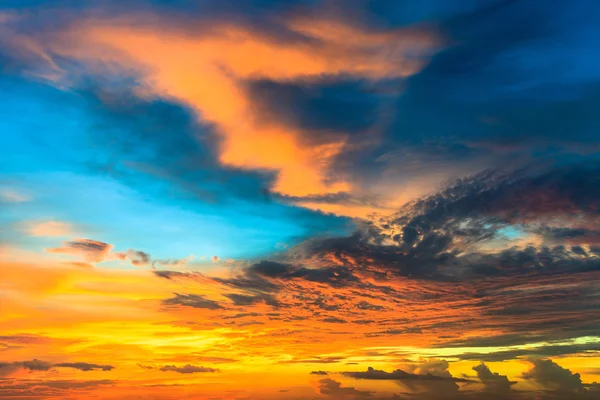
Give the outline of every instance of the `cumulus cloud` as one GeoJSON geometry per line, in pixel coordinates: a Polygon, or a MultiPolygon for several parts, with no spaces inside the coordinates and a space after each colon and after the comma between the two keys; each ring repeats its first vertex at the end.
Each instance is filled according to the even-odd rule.
{"type": "Polygon", "coordinates": [[[486,390],[495,393],[505,393],[510,391],[512,386],[517,382],[510,382],[507,376],[492,372],[486,364],[482,363],[479,365],[472,368],[477,374],[477,375],[480,380],[484,385],[486,390]]]}
{"type": "Polygon", "coordinates": [[[533,364],[531,369],[523,374],[524,379],[533,381],[550,390],[556,391],[567,392],[580,393],[585,391],[580,374],[571,372],[570,370],[562,367],[551,360],[547,359],[533,359],[529,361],[533,364]]]}
{"type": "Polygon", "coordinates": [[[332,379],[324,379],[319,381],[317,388],[318,392],[322,395],[336,399],[344,399],[349,398],[353,399],[370,398],[373,396],[373,392],[359,390],[353,387],[344,387],[341,383],[336,381],[332,379]]]}

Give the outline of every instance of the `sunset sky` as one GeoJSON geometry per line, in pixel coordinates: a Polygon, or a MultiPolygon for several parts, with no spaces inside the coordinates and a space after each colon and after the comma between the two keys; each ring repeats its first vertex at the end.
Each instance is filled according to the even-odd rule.
{"type": "Polygon", "coordinates": [[[591,0],[0,0],[0,399],[131,399],[490,400],[600,399],[600,2],[591,0]]]}

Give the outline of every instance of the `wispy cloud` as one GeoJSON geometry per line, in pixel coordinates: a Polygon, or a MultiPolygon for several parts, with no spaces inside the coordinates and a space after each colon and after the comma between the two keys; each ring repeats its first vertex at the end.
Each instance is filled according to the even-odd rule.
{"type": "Polygon", "coordinates": [[[51,237],[57,237],[72,236],[74,233],[74,228],[72,224],[66,222],[53,220],[49,220],[47,221],[39,221],[27,222],[23,224],[24,229],[28,234],[32,236],[51,237]]]}

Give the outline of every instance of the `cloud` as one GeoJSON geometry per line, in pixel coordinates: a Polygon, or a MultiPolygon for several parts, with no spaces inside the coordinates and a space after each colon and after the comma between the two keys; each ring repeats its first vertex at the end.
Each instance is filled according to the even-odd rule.
{"type": "MultiPolygon", "coordinates": [[[[31,75],[75,91],[98,116],[91,124],[100,126],[96,169],[127,182],[152,199],[151,186],[159,186],[195,201],[241,208],[244,216],[258,210],[275,222],[289,203],[340,213],[360,210],[360,216],[411,200],[390,217],[358,221],[355,234],[335,237],[334,229],[263,261],[249,263],[214,275],[155,270],[170,293],[159,310],[177,326],[195,330],[242,327],[250,334],[235,336],[240,346],[263,356],[265,342],[299,363],[334,363],[346,358],[319,355],[335,337],[343,356],[372,345],[415,343],[414,352],[429,350],[470,360],[509,360],[522,357],[578,354],[593,357],[599,345],[568,340],[597,334],[599,327],[598,174],[598,73],[596,52],[597,8],[584,1],[565,5],[555,0],[541,8],[538,1],[429,2],[355,1],[348,5],[320,7],[307,3],[250,0],[233,6],[214,1],[154,3],[93,2],[70,9],[70,1],[51,8],[43,6],[2,19],[0,46],[7,74],[23,66],[31,75]],[[180,320],[194,308],[217,310],[223,320],[180,320]],[[466,177],[432,192],[444,181],[462,176],[466,177]],[[168,184],[150,185],[141,174],[168,184]],[[486,170],[498,165],[517,170],[486,170]]],[[[80,238],[48,251],[79,257],[79,266],[117,259],[140,267],[180,268],[187,259],[154,259],[149,252],[131,249],[117,253],[111,244],[80,238]]],[[[445,362],[437,360],[390,372],[375,369],[355,373],[403,383],[432,396],[458,396],[459,389],[445,362]]],[[[556,390],[584,392],[581,378],[542,363],[525,376],[548,391],[555,390],[551,381],[566,380],[556,390]]],[[[486,389],[512,392],[508,378],[480,365],[475,370],[486,389]]],[[[314,232],[333,221],[295,210],[290,218],[314,232]]],[[[351,396],[360,394],[329,381],[324,389],[351,396]]],[[[407,357],[402,349],[372,357],[407,357]]]]}
{"type": "Polygon", "coordinates": [[[317,388],[318,392],[322,395],[336,399],[353,398],[359,399],[362,398],[371,398],[374,392],[362,391],[357,389],[353,387],[342,387],[341,383],[331,379],[324,379],[319,381],[317,388]]]}
{"type": "MultiPolygon", "coordinates": [[[[594,342],[579,344],[569,341],[559,344],[538,346],[527,349],[518,348],[511,350],[502,350],[485,353],[464,353],[455,355],[460,359],[467,360],[496,361],[504,361],[514,359],[518,357],[528,356],[529,358],[554,356],[576,354],[592,353],[600,350],[600,343],[594,342]]],[[[501,338],[497,337],[490,337],[489,343],[493,345],[501,345],[501,338]]],[[[520,343],[530,338],[520,335],[516,339],[516,343],[520,343]]],[[[472,340],[470,344],[478,345],[477,340],[472,340]]]]}
{"type": "Polygon", "coordinates": [[[46,371],[52,368],[53,364],[39,360],[35,359],[34,360],[28,361],[16,362],[15,364],[23,367],[24,368],[34,371],[46,371]]]}
{"type": "Polygon", "coordinates": [[[125,252],[118,252],[114,251],[114,246],[111,244],[91,239],[77,239],[72,241],[64,242],[63,247],[49,248],[44,251],[53,254],[64,254],[76,257],[80,257],[85,263],[72,263],[78,265],[91,266],[96,263],[100,263],[105,261],[118,260],[125,261],[136,267],[149,267],[154,269],[158,266],[165,266],[173,268],[181,267],[194,258],[193,255],[180,259],[153,259],[149,253],[138,250],[130,249],[125,252]]]}
{"type": "Polygon", "coordinates": [[[126,257],[130,259],[131,264],[137,266],[146,266],[150,263],[151,257],[149,254],[142,251],[138,251],[131,249],[126,253],[126,257]]]}
{"type": "MultiPolygon", "coordinates": [[[[368,367],[367,371],[351,372],[343,372],[343,375],[356,379],[375,380],[413,380],[426,381],[430,380],[435,381],[441,381],[446,380],[456,382],[468,382],[468,379],[458,378],[454,378],[450,376],[444,376],[436,375],[429,371],[422,373],[415,374],[406,372],[402,370],[398,369],[391,372],[386,372],[382,370],[377,370],[371,367],[368,367]]],[[[446,374],[448,370],[444,370],[446,374]]]]}
{"type": "Polygon", "coordinates": [[[109,371],[115,368],[111,365],[102,365],[90,363],[80,362],[74,363],[58,363],[53,365],[56,367],[72,368],[84,371],[89,371],[96,370],[109,371]]]}
{"type": "Polygon", "coordinates": [[[197,366],[187,364],[183,366],[165,365],[159,368],[160,371],[167,372],[171,371],[183,374],[200,373],[212,373],[220,371],[217,369],[207,367],[197,366]]]}
{"type": "Polygon", "coordinates": [[[486,390],[495,393],[505,393],[511,390],[511,387],[517,382],[510,382],[506,375],[501,375],[497,373],[493,373],[483,362],[481,364],[472,368],[476,372],[478,377],[484,385],[486,390]]]}
{"type": "MultiPolygon", "coordinates": [[[[259,106],[262,86],[267,83],[284,86],[293,81],[324,81],[327,76],[348,76],[355,80],[382,81],[405,78],[421,70],[432,53],[440,47],[442,42],[435,32],[419,26],[376,31],[349,20],[324,14],[321,19],[299,11],[281,14],[274,25],[265,22],[257,25],[242,16],[205,21],[212,29],[198,29],[198,24],[182,23],[185,15],[174,13],[157,13],[148,7],[136,13],[121,13],[119,18],[108,18],[104,13],[92,13],[93,18],[82,18],[75,24],[55,9],[56,17],[64,19],[62,32],[53,37],[55,41],[39,39],[45,29],[60,30],[56,27],[40,26],[40,32],[10,36],[6,41],[13,47],[23,39],[34,43],[37,50],[32,58],[47,60],[38,64],[39,74],[67,85],[77,83],[77,72],[58,61],[65,59],[84,66],[86,70],[104,72],[103,66],[111,65],[122,70],[134,71],[143,87],[137,93],[143,97],[154,96],[177,99],[191,107],[205,124],[213,126],[221,139],[218,158],[221,165],[255,171],[270,171],[276,174],[272,191],[292,195],[306,195],[338,192],[350,189],[350,183],[329,173],[335,157],[345,151],[346,135],[337,135],[322,143],[309,143],[304,140],[310,131],[329,131],[328,117],[321,118],[325,122],[316,126],[305,123],[313,117],[291,120],[265,106],[259,106]],[[164,37],[177,46],[165,46],[164,37]],[[276,26],[274,30],[264,29],[268,26],[276,26]]],[[[340,110],[341,114],[333,119],[344,121],[343,113],[354,103],[338,101],[335,93],[329,100],[329,108],[340,110]]],[[[302,107],[303,102],[316,103],[311,97],[289,102],[289,108],[302,107]]],[[[279,90],[277,104],[284,104],[285,91],[279,90]]],[[[33,56],[22,49],[12,58],[33,56]]],[[[323,109],[323,104],[314,104],[312,110],[317,113],[323,109]]],[[[363,124],[354,130],[367,130],[367,125],[363,124]]],[[[347,130],[348,126],[337,126],[338,130],[347,130]]],[[[32,22],[22,21],[16,25],[26,25],[32,22]]]]}
{"type": "MultiPolygon", "coordinates": [[[[593,336],[599,327],[596,322],[598,297],[595,284],[600,263],[594,246],[588,244],[575,246],[540,240],[522,244],[520,235],[537,235],[541,226],[549,226],[564,217],[571,226],[586,224],[596,218],[598,194],[589,180],[597,168],[595,162],[557,167],[544,166],[534,169],[509,172],[491,171],[465,178],[405,206],[392,216],[363,223],[350,236],[313,238],[288,249],[274,258],[246,264],[213,277],[197,273],[157,271],[156,275],[181,284],[193,283],[221,293],[232,301],[226,308],[236,309],[236,313],[255,313],[254,322],[288,321],[308,332],[315,332],[314,321],[336,323],[329,328],[352,332],[366,340],[384,340],[392,336],[418,341],[434,348],[469,347],[469,352],[457,348],[455,357],[483,361],[505,360],[526,356],[542,356],[594,351],[594,344],[578,345],[564,341],[583,336],[593,336]],[[267,316],[263,305],[294,312],[286,316],[267,316]],[[521,344],[562,341],[552,346],[517,347],[521,344]],[[497,247],[492,244],[509,235],[508,243],[497,247]],[[514,209],[520,210],[523,215],[514,216],[514,209]],[[398,320],[398,311],[407,317],[398,320]]],[[[430,364],[432,374],[439,376],[445,365],[430,364]]]]}
{"type": "Polygon", "coordinates": [[[51,237],[64,236],[68,236],[73,234],[73,226],[67,222],[48,220],[50,221],[46,221],[26,223],[24,226],[27,233],[32,236],[51,237]]]}
{"type": "Polygon", "coordinates": [[[218,302],[212,300],[206,299],[203,295],[189,294],[179,294],[175,293],[175,297],[163,300],[162,303],[165,305],[170,306],[177,305],[195,308],[199,308],[212,310],[221,309],[221,307],[218,302]]]}
{"type": "Polygon", "coordinates": [[[533,359],[529,361],[534,365],[531,369],[523,374],[524,379],[533,381],[540,384],[545,388],[556,391],[575,392],[582,392],[585,390],[579,373],[573,373],[569,370],[562,367],[551,360],[547,359],[533,359]]]}
{"type": "Polygon", "coordinates": [[[224,296],[230,299],[235,305],[240,306],[245,306],[263,302],[269,305],[276,307],[278,304],[277,300],[272,296],[267,294],[251,295],[247,295],[235,293],[230,293],[228,294],[224,294],[224,296]]]}
{"type": "Polygon", "coordinates": [[[2,369],[10,371],[14,370],[16,368],[23,368],[32,371],[48,371],[56,367],[69,368],[77,369],[83,371],[92,371],[94,370],[109,371],[115,368],[111,365],[104,365],[82,362],[74,362],[52,363],[36,359],[32,360],[0,363],[0,373],[2,369]]]}
{"type": "Polygon", "coordinates": [[[322,322],[328,323],[332,323],[343,324],[347,323],[347,321],[343,319],[335,317],[327,317],[322,320],[322,322]]]}
{"type": "Polygon", "coordinates": [[[104,261],[110,256],[113,246],[107,243],[90,239],[77,239],[69,242],[65,242],[63,247],[53,248],[46,249],[46,252],[54,254],[63,254],[82,257],[87,262],[95,263],[104,261]]]}
{"type": "Polygon", "coordinates": [[[73,391],[84,390],[93,390],[97,388],[105,388],[110,385],[115,385],[118,381],[108,380],[93,380],[89,381],[83,380],[41,380],[27,379],[29,380],[12,381],[8,381],[4,383],[0,383],[0,396],[8,398],[15,397],[22,397],[23,392],[35,392],[36,396],[50,397],[58,395],[62,397],[70,395],[73,391]]]}
{"type": "Polygon", "coordinates": [[[3,188],[5,189],[0,189],[0,201],[8,203],[22,203],[30,201],[32,199],[29,195],[25,194],[13,189],[3,188]]]}

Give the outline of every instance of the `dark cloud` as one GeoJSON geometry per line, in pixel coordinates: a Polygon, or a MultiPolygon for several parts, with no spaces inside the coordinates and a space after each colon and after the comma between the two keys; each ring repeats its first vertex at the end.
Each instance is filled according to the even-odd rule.
{"type": "Polygon", "coordinates": [[[263,260],[259,262],[248,267],[248,273],[254,273],[266,277],[279,277],[287,275],[294,267],[288,264],[281,263],[270,261],[263,260]]]}
{"type": "Polygon", "coordinates": [[[166,279],[183,278],[189,277],[189,274],[184,272],[173,271],[165,270],[156,270],[152,272],[157,276],[166,279]]]}
{"type": "Polygon", "coordinates": [[[159,368],[160,371],[167,372],[169,371],[176,372],[183,374],[200,373],[212,373],[220,371],[214,368],[198,366],[187,364],[188,365],[181,366],[169,365],[165,365],[159,368]]]}
{"type": "Polygon", "coordinates": [[[77,362],[75,363],[58,363],[53,365],[56,367],[72,368],[84,371],[89,371],[96,370],[109,371],[115,368],[111,365],[103,365],[81,362],[77,362]]]}
{"type": "Polygon", "coordinates": [[[279,303],[273,296],[267,294],[255,295],[246,295],[234,293],[229,294],[224,294],[224,296],[228,298],[237,306],[245,306],[254,304],[259,303],[264,303],[271,306],[277,307],[279,303]]]}
{"type": "Polygon", "coordinates": [[[83,371],[91,371],[96,370],[109,371],[115,368],[111,365],[104,365],[82,362],[74,362],[54,363],[56,364],[36,359],[32,360],[0,363],[0,369],[5,369],[24,368],[33,371],[48,371],[56,367],[71,368],[83,371]]]}
{"type": "Polygon", "coordinates": [[[16,364],[23,367],[24,368],[34,371],[46,371],[52,368],[53,364],[39,360],[35,359],[34,360],[28,361],[17,362],[16,364]]]}
{"type": "Polygon", "coordinates": [[[455,382],[468,382],[467,379],[435,375],[429,372],[422,374],[417,374],[409,373],[399,369],[390,372],[386,372],[381,370],[377,370],[371,367],[368,367],[367,371],[361,372],[343,372],[343,375],[356,379],[377,380],[421,380],[425,381],[430,380],[436,381],[443,380],[449,380],[455,382]]]}
{"type": "Polygon", "coordinates": [[[177,305],[195,308],[198,308],[214,310],[222,308],[217,301],[210,300],[205,298],[204,296],[195,294],[181,294],[175,293],[175,297],[170,298],[162,301],[163,304],[169,306],[177,305]]]}
{"type": "MultiPolygon", "coordinates": [[[[574,223],[586,215],[594,219],[600,210],[600,194],[597,190],[598,165],[594,163],[575,165],[536,173],[524,170],[503,174],[493,170],[461,180],[436,194],[420,199],[406,206],[394,217],[381,223],[381,228],[373,226],[350,237],[314,240],[305,243],[298,249],[309,255],[334,253],[338,258],[349,257],[360,260],[368,260],[397,275],[438,279],[464,279],[469,277],[503,275],[520,272],[526,267],[531,269],[567,273],[597,270],[600,265],[597,257],[578,247],[546,247],[510,248],[495,252],[481,252],[477,247],[497,239],[504,229],[516,226],[517,235],[525,235],[559,217],[578,216],[574,223]]],[[[351,271],[344,276],[351,278],[351,271]]]]}
{"type": "MultiPolygon", "coordinates": [[[[521,349],[494,351],[487,353],[472,353],[456,354],[457,357],[464,360],[502,361],[514,359],[518,357],[545,357],[578,354],[589,354],[593,355],[600,351],[600,343],[593,342],[582,344],[561,344],[541,346],[529,349],[521,349]]],[[[516,342],[522,345],[523,338],[516,342]]],[[[498,342],[493,345],[500,345],[498,342]]]]}
{"type": "Polygon", "coordinates": [[[62,247],[46,249],[47,252],[51,253],[72,255],[81,257],[85,260],[91,262],[101,262],[108,258],[113,246],[107,243],[90,239],[78,239],[71,241],[65,242],[62,247]]]}
{"type": "Polygon", "coordinates": [[[325,283],[335,287],[342,285],[349,281],[357,281],[357,278],[352,275],[346,268],[308,268],[295,266],[288,264],[269,261],[262,261],[252,265],[246,269],[246,273],[250,276],[256,274],[264,277],[286,279],[297,278],[301,278],[312,282],[325,283]]]}
{"type": "MultiPolygon", "coordinates": [[[[546,346],[457,354],[460,359],[494,361],[534,355],[542,357],[600,351],[596,343],[577,344],[551,341],[594,335],[600,330],[597,285],[600,268],[599,232],[600,194],[598,157],[600,120],[600,73],[597,43],[600,9],[596,1],[522,0],[410,1],[378,0],[319,1],[241,0],[233,5],[222,1],[64,1],[54,8],[39,1],[7,2],[1,7],[18,9],[31,17],[8,27],[16,32],[41,37],[82,21],[82,16],[134,15],[137,21],[148,18],[158,27],[199,35],[225,21],[290,46],[319,41],[283,25],[290,16],[340,20],[373,33],[419,24],[434,25],[446,39],[444,50],[432,55],[431,63],[419,73],[400,82],[383,79],[375,83],[339,75],[281,81],[253,79],[242,83],[254,105],[269,123],[284,123],[302,131],[301,140],[312,145],[344,140],[345,150],[335,159],[327,178],[350,177],[353,184],[367,192],[386,176],[385,186],[406,185],[442,174],[444,179],[473,174],[403,207],[393,217],[361,224],[354,235],[311,239],[273,261],[260,261],[223,278],[208,278],[199,274],[155,270],[156,276],[171,280],[202,279],[227,287],[228,308],[261,304],[297,310],[299,315],[269,317],[291,322],[306,319],[373,328],[363,339],[391,335],[437,334],[440,347],[500,347],[550,341],[546,346]],[[486,337],[461,336],[472,327],[490,334],[486,337]],[[496,171],[497,165],[512,166],[516,170],[496,171]],[[443,309],[432,317],[427,312],[443,309]]],[[[199,123],[193,111],[168,99],[140,98],[134,89],[140,78],[119,72],[105,79],[87,73],[72,89],[96,118],[97,127],[86,139],[86,146],[99,150],[85,168],[120,179],[151,198],[158,194],[179,197],[184,208],[198,203],[227,206],[240,202],[269,219],[285,214],[311,233],[342,227],[347,221],[284,204],[304,202],[375,206],[385,203],[375,195],[342,193],[301,197],[266,195],[276,176],[273,171],[250,171],[222,166],[217,156],[220,141],[213,126],[199,123]],[[150,179],[167,185],[149,185],[150,179]]],[[[592,393],[578,375],[548,360],[535,360],[533,369],[523,376],[551,392],[592,393]]],[[[433,363],[408,372],[368,370],[352,377],[406,381],[448,381],[447,392],[456,395],[456,380],[447,376],[447,364],[433,363]]],[[[82,257],[82,267],[107,260],[113,248],[109,243],[79,238],[47,251],[82,257]]],[[[165,300],[163,304],[218,310],[224,306],[201,295],[186,292],[165,300]]],[[[4,74],[13,74],[40,61],[14,59],[15,49],[1,37],[0,56],[4,74]]],[[[175,267],[185,260],[153,259],[148,252],[133,249],[119,254],[133,265],[175,267]]],[[[474,369],[488,391],[510,391],[512,382],[481,364],[474,369]]],[[[90,370],[111,366],[82,363],[53,364],[34,360],[0,365],[43,371],[59,366],[90,370]]],[[[324,396],[367,396],[371,394],[325,379],[318,388],[324,396]]],[[[338,362],[324,357],[296,362],[338,362]]],[[[258,317],[257,313],[244,312],[230,318],[258,317]]],[[[166,370],[203,368],[187,365],[166,370]]]]}
{"type": "Polygon", "coordinates": [[[548,341],[564,341],[559,344],[523,349],[473,351],[468,354],[456,354],[458,358],[491,361],[526,356],[548,356],[596,351],[594,345],[580,346],[563,342],[568,339],[595,335],[598,329],[598,296],[595,288],[600,262],[594,246],[547,243],[539,234],[541,227],[551,226],[559,219],[568,219],[571,227],[595,221],[600,201],[595,183],[598,169],[596,163],[582,163],[557,168],[545,166],[512,172],[489,171],[465,178],[439,191],[408,204],[391,217],[362,224],[351,236],[311,239],[289,250],[274,261],[263,260],[235,270],[229,277],[210,278],[197,273],[157,271],[157,275],[165,278],[207,280],[236,290],[226,295],[235,306],[246,307],[262,303],[283,309],[303,310],[285,321],[317,320],[349,326],[372,325],[373,329],[363,334],[367,339],[395,335],[441,335],[434,347],[501,347],[548,341]],[[434,320],[420,315],[422,309],[427,310],[459,303],[462,311],[457,315],[453,306],[434,320]],[[489,336],[463,338],[456,332],[456,326],[490,330],[489,336]],[[413,309],[412,317],[401,320],[391,317],[395,311],[413,309]],[[535,239],[531,244],[513,244],[521,235],[535,239]],[[514,235],[505,243],[504,235],[514,235]]]}
{"type": "Polygon", "coordinates": [[[259,113],[300,128],[309,133],[301,138],[312,143],[323,143],[332,142],[348,135],[356,135],[355,140],[373,140],[367,135],[357,135],[363,134],[383,117],[381,110],[386,100],[390,102],[389,98],[379,96],[372,86],[365,82],[337,79],[333,77],[329,79],[307,81],[281,82],[262,80],[249,83],[250,96],[254,101],[253,106],[258,108],[259,113]]]}
{"type": "Polygon", "coordinates": [[[357,389],[353,387],[342,387],[341,383],[331,379],[324,379],[319,381],[318,389],[320,394],[329,397],[336,399],[341,398],[354,398],[358,399],[365,398],[371,398],[374,393],[373,392],[363,391],[357,389]]]}
{"type": "Polygon", "coordinates": [[[347,323],[347,321],[343,319],[335,317],[327,317],[322,320],[322,322],[331,323],[336,323],[343,324],[347,323]]]}
{"type": "Polygon", "coordinates": [[[517,382],[510,382],[507,377],[491,371],[488,366],[483,363],[479,365],[472,368],[477,374],[477,376],[482,383],[484,384],[486,391],[489,391],[493,393],[505,393],[510,391],[512,386],[517,382]]]}
{"type": "Polygon", "coordinates": [[[562,367],[551,360],[545,359],[532,359],[531,362],[534,366],[528,371],[523,374],[523,378],[537,383],[550,390],[564,392],[572,392],[577,393],[585,391],[581,378],[579,373],[573,373],[569,370],[562,367]]]}

